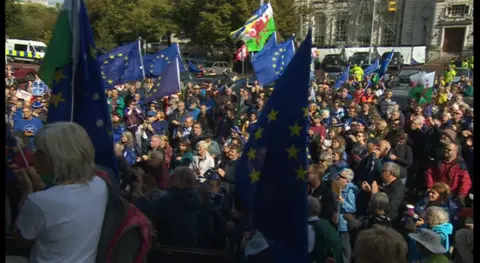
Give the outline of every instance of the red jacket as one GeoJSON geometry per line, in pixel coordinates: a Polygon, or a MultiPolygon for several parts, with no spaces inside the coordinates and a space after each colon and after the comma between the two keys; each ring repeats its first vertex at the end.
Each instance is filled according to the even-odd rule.
{"type": "Polygon", "coordinates": [[[430,188],[437,182],[443,182],[449,185],[451,192],[454,197],[459,196],[467,197],[467,196],[472,185],[469,173],[466,169],[466,166],[461,159],[459,161],[458,159],[450,163],[444,161],[435,163],[430,166],[427,170],[427,187],[430,188]]]}

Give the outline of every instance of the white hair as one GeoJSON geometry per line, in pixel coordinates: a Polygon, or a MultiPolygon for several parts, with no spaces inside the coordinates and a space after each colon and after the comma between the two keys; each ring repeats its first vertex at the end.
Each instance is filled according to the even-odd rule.
{"type": "Polygon", "coordinates": [[[38,133],[35,138],[35,144],[38,151],[46,155],[49,164],[53,171],[53,182],[57,184],[69,181],[84,181],[85,183],[95,175],[96,166],[94,161],[95,155],[93,144],[84,128],[75,123],[69,122],[58,122],[45,125],[38,133]]]}
{"type": "Polygon", "coordinates": [[[346,168],[344,169],[340,172],[341,175],[346,178],[348,182],[351,182],[352,181],[354,177],[354,173],[353,170],[349,169],[350,168],[346,168]]]}
{"type": "Polygon", "coordinates": [[[429,225],[434,226],[446,223],[450,222],[449,221],[449,215],[443,208],[436,206],[432,206],[426,209],[425,222],[429,222],[429,225]]]}
{"type": "Polygon", "coordinates": [[[208,149],[208,145],[205,141],[201,141],[199,142],[198,142],[196,146],[197,148],[201,148],[206,150],[208,149]]]}
{"type": "Polygon", "coordinates": [[[308,204],[309,208],[309,211],[311,215],[319,215],[321,211],[321,206],[320,201],[316,198],[312,196],[308,196],[307,199],[308,204]]]}
{"type": "Polygon", "coordinates": [[[397,178],[400,176],[400,166],[395,163],[391,162],[387,162],[386,164],[385,162],[383,169],[392,173],[393,176],[397,178]]]}

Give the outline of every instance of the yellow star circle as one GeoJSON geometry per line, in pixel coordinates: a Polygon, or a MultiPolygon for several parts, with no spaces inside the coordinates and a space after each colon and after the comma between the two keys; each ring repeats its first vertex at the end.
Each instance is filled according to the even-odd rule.
{"type": "Polygon", "coordinates": [[[295,124],[293,126],[289,126],[289,128],[291,132],[290,136],[292,137],[295,136],[300,136],[301,126],[298,125],[296,121],[295,124]]]}
{"type": "Polygon", "coordinates": [[[299,151],[295,146],[293,143],[290,147],[291,148],[287,148],[286,150],[288,153],[288,159],[294,158],[292,159],[297,159],[297,156],[299,151]]]}
{"type": "Polygon", "coordinates": [[[250,148],[247,154],[248,158],[248,160],[254,160],[256,156],[256,152],[254,148],[250,148]]]}
{"type": "Polygon", "coordinates": [[[251,182],[253,183],[259,180],[260,174],[260,172],[255,170],[254,168],[253,170],[249,175],[250,179],[251,177],[251,182]]]}
{"type": "Polygon", "coordinates": [[[301,179],[299,180],[305,181],[305,176],[309,173],[306,170],[305,171],[301,165],[300,168],[296,170],[297,179],[301,179]]]}
{"type": "Polygon", "coordinates": [[[268,116],[268,123],[270,123],[272,121],[277,119],[277,117],[278,111],[277,111],[273,109],[272,109],[268,115],[267,118],[268,116]]]}
{"type": "Polygon", "coordinates": [[[257,140],[262,138],[262,136],[263,128],[258,128],[254,135],[255,135],[255,139],[257,139],[257,140]]]}

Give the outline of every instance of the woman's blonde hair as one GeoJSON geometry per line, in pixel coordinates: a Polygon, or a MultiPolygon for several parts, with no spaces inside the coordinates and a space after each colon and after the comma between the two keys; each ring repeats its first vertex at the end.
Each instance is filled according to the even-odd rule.
{"type": "Polygon", "coordinates": [[[133,135],[130,131],[126,131],[121,135],[124,136],[127,138],[127,142],[124,144],[128,147],[133,148],[134,144],[134,139],[133,135]]]}
{"type": "Polygon", "coordinates": [[[166,149],[169,145],[169,141],[167,136],[165,135],[160,135],[159,138],[160,140],[165,142],[166,143],[165,147],[166,149]]]}
{"type": "Polygon", "coordinates": [[[45,154],[53,171],[52,179],[53,183],[58,184],[68,181],[81,182],[87,182],[94,177],[96,168],[94,160],[95,158],[95,152],[92,142],[84,128],[77,124],[72,122],[58,122],[45,125],[38,133],[35,138],[35,143],[37,150],[45,154]]]}

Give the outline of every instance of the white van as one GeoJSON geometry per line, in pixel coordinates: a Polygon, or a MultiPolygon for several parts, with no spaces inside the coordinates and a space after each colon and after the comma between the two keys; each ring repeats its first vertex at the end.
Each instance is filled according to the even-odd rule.
{"type": "Polygon", "coordinates": [[[6,55],[11,57],[17,61],[23,61],[32,62],[37,61],[43,59],[46,51],[47,46],[45,43],[38,41],[28,40],[10,39],[6,39],[6,55]]]}

